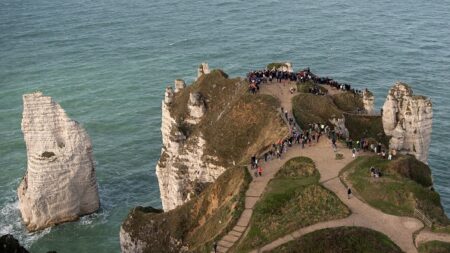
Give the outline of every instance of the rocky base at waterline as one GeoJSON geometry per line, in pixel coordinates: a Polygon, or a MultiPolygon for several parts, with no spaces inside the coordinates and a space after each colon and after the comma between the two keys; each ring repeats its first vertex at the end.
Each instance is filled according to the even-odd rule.
{"type": "Polygon", "coordinates": [[[69,118],[61,106],[50,97],[38,92],[23,96],[24,107],[23,111],[22,128],[27,150],[27,170],[18,188],[19,207],[24,223],[29,231],[39,230],[59,223],[76,220],[81,216],[97,211],[100,205],[93,158],[91,141],[86,131],[81,127],[79,123],[69,118]]]}

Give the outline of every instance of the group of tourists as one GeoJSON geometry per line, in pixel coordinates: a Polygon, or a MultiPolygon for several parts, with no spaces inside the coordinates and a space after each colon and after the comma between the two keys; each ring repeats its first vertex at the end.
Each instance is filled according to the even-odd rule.
{"type": "MultiPolygon", "coordinates": [[[[340,83],[330,78],[326,77],[320,77],[311,72],[309,67],[294,73],[296,72],[291,72],[278,70],[274,69],[268,70],[270,69],[258,70],[252,71],[247,74],[247,79],[249,83],[249,92],[253,93],[257,93],[261,84],[269,82],[273,82],[275,78],[277,83],[296,82],[302,83],[310,81],[317,84],[327,85],[343,91],[347,91],[356,94],[362,94],[361,90],[354,89],[350,84],[344,83],[340,83]]],[[[321,95],[326,94],[319,89],[313,89],[309,91],[314,94],[321,95]]]]}

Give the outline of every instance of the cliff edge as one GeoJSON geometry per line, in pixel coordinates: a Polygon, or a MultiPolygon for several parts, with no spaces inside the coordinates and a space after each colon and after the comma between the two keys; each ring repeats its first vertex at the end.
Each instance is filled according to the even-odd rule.
{"type": "MultiPolygon", "coordinates": [[[[252,95],[247,93],[247,82],[238,78],[230,78],[220,69],[200,73],[196,82],[186,87],[184,81],[177,79],[175,83],[175,89],[167,87],[165,91],[165,97],[162,103],[162,124],[161,129],[163,146],[161,151],[161,155],[156,167],[163,208],[167,212],[186,202],[203,191],[207,184],[215,181],[226,169],[239,163],[274,143],[289,131],[276,111],[279,105],[276,99],[267,95],[252,95]]],[[[209,69],[206,64],[202,64],[202,69],[209,69]]]]}
{"type": "Polygon", "coordinates": [[[96,211],[99,207],[99,198],[95,172],[91,141],[86,131],[75,121],[70,119],[60,105],[52,100],[50,96],[45,96],[39,92],[23,95],[24,106],[23,111],[22,126],[27,152],[27,170],[18,188],[19,208],[24,222],[29,231],[39,230],[63,222],[75,220],[79,217],[96,211]]]}

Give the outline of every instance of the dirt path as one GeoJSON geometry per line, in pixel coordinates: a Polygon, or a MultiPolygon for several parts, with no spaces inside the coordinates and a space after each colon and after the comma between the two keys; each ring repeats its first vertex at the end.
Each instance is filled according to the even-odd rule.
{"type": "Polygon", "coordinates": [[[416,237],[415,242],[417,247],[422,243],[424,243],[430,241],[439,241],[446,242],[450,243],[450,234],[440,233],[436,233],[432,232],[428,229],[423,229],[416,237]]]}
{"type": "MultiPolygon", "coordinates": [[[[369,228],[385,234],[405,252],[417,252],[413,239],[413,233],[423,227],[422,222],[417,219],[408,217],[402,217],[386,214],[370,206],[355,197],[349,199],[347,195],[347,190],[339,179],[338,174],[346,165],[352,161],[352,157],[351,150],[338,145],[338,152],[343,154],[344,158],[341,160],[335,160],[335,153],[331,147],[331,143],[326,137],[322,137],[319,143],[315,143],[310,147],[306,147],[303,149],[298,145],[288,149],[281,159],[275,159],[262,164],[263,170],[263,176],[254,178],[246,192],[245,209],[233,230],[231,231],[218,242],[218,252],[226,252],[240,239],[247,229],[253,212],[253,208],[255,204],[260,198],[268,183],[285,162],[292,158],[300,156],[306,156],[311,158],[314,162],[321,176],[320,182],[328,189],[336,193],[343,203],[348,206],[352,213],[350,216],[344,219],[318,223],[298,230],[274,241],[252,252],[260,252],[269,251],[289,241],[300,237],[305,234],[321,229],[325,228],[345,226],[357,226],[369,228]]],[[[269,85],[263,85],[261,93],[273,95],[279,99],[282,107],[288,110],[290,117],[292,116],[292,106],[291,99],[296,94],[290,94],[289,90],[290,84],[285,84],[273,83],[269,85]]],[[[439,235],[432,233],[427,233],[421,232],[418,237],[418,241],[439,240],[439,235]]]]}

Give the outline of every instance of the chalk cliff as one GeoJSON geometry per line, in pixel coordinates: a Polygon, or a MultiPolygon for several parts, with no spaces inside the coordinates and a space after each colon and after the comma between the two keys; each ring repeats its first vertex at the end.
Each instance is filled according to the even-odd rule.
{"type": "Polygon", "coordinates": [[[39,230],[63,222],[75,220],[79,217],[96,211],[99,207],[99,198],[95,172],[91,141],[87,133],[78,122],[70,119],[60,105],[52,100],[50,96],[45,96],[39,92],[23,95],[24,106],[23,111],[22,126],[27,152],[27,169],[18,189],[19,207],[23,220],[29,231],[39,230]]]}
{"type": "Polygon", "coordinates": [[[224,167],[216,165],[208,161],[212,161],[218,158],[205,156],[205,141],[201,135],[197,136],[192,136],[187,142],[187,124],[195,124],[200,121],[206,109],[201,93],[190,93],[189,100],[186,106],[189,110],[189,117],[185,119],[187,122],[177,122],[176,118],[172,115],[170,109],[173,99],[172,87],[167,87],[165,94],[165,98],[162,104],[162,124],[161,129],[163,146],[160,159],[156,167],[156,174],[158,179],[163,209],[166,211],[173,209],[189,200],[201,191],[205,183],[212,182],[225,171],[224,167]]]}
{"type": "Polygon", "coordinates": [[[432,123],[432,105],[431,100],[423,96],[418,96],[414,95],[412,90],[408,85],[398,82],[390,89],[383,107],[383,113],[382,118],[384,130],[387,136],[392,136],[389,143],[391,149],[394,149],[404,154],[411,154],[421,161],[427,164],[430,143],[431,139],[432,123]]]}
{"type": "Polygon", "coordinates": [[[366,113],[371,115],[374,114],[374,103],[375,99],[373,93],[366,89],[366,90],[363,91],[363,99],[362,99],[365,111],[366,111],[366,113]]]}

